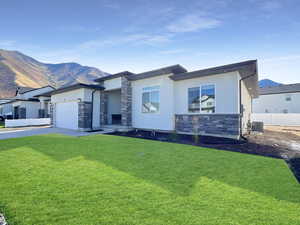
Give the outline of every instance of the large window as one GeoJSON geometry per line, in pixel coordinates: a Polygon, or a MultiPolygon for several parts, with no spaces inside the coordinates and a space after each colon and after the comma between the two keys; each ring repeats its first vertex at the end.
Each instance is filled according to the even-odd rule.
{"type": "Polygon", "coordinates": [[[194,87],[196,88],[189,88],[188,91],[188,111],[194,113],[200,112],[200,88],[198,87],[194,87]]]}
{"type": "Polygon", "coordinates": [[[154,113],[159,111],[159,95],[160,87],[158,86],[155,86],[151,87],[143,88],[142,99],[142,112],[145,113],[154,113]]]}
{"type": "Polygon", "coordinates": [[[215,113],[215,85],[203,85],[199,87],[189,88],[188,91],[188,112],[193,113],[215,113]]]}

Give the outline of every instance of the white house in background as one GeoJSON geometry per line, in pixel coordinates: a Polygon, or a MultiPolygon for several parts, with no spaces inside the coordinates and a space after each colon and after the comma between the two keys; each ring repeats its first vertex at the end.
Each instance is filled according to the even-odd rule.
{"type": "Polygon", "coordinates": [[[136,74],[127,71],[107,76],[96,80],[100,85],[91,85],[79,84],[55,90],[44,94],[45,98],[51,96],[51,112],[53,126],[79,130],[88,130],[118,126],[127,128],[170,132],[174,131],[185,134],[195,134],[233,138],[238,139],[247,129],[247,125],[250,120],[252,99],[258,96],[257,89],[257,60],[248,61],[190,72],[181,66],[176,65],[142,73],[136,74]]]}
{"type": "Polygon", "coordinates": [[[280,86],[260,88],[259,91],[259,98],[253,100],[253,113],[300,113],[300,83],[296,83],[298,84],[280,85],[280,86]]]}
{"type": "Polygon", "coordinates": [[[39,88],[35,88],[19,87],[16,92],[16,96],[8,101],[0,104],[0,115],[5,118],[16,119],[21,119],[42,118],[49,117],[49,104],[50,98],[44,97],[38,95],[54,90],[54,88],[50,86],[39,88]]]}

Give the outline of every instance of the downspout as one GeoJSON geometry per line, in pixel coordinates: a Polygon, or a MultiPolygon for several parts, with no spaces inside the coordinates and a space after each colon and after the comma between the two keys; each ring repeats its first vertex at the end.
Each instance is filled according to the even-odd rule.
{"type": "Polygon", "coordinates": [[[93,107],[94,101],[94,94],[96,91],[97,90],[93,90],[92,94],[91,105],[92,103],[91,108],[91,130],[93,130],[93,111],[94,105],[93,107]]]}
{"type": "MultiPolygon", "coordinates": [[[[242,126],[243,113],[242,104],[242,91],[241,87],[242,81],[247,79],[257,74],[255,73],[252,74],[247,76],[240,79],[239,82],[239,101],[240,117],[240,135],[243,139],[247,139],[243,136],[242,131],[243,127],[242,126]]],[[[252,100],[251,103],[252,105],[252,100]]]]}

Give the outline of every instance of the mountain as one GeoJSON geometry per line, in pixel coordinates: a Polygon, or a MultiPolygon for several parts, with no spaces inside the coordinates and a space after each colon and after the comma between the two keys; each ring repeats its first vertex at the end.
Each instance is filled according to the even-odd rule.
{"type": "Polygon", "coordinates": [[[108,74],[98,69],[93,67],[81,66],[80,64],[74,63],[48,64],[40,62],[32,58],[17,51],[0,50],[0,98],[14,96],[17,86],[31,87],[36,88],[48,85],[51,85],[57,88],[65,85],[69,85],[80,82],[83,83],[92,83],[97,78],[108,75],[108,74]]]}
{"type": "Polygon", "coordinates": [[[283,84],[281,83],[280,83],[273,81],[269,79],[264,79],[259,81],[259,87],[261,88],[268,87],[279,86],[283,84]]]}

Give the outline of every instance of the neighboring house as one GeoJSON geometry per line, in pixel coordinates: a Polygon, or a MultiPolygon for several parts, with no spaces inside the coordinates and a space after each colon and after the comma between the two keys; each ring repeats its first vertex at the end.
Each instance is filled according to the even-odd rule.
{"type": "Polygon", "coordinates": [[[296,83],[298,84],[280,85],[280,86],[260,88],[259,91],[259,98],[253,100],[253,113],[300,113],[300,83],[296,83]]]}
{"type": "Polygon", "coordinates": [[[174,131],[185,134],[195,134],[233,138],[237,139],[247,131],[247,126],[250,120],[252,99],[258,96],[257,89],[258,78],[257,71],[257,60],[243,62],[190,72],[181,66],[177,65],[137,74],[126,71],[97,79],[98,85],[89,85],[79,84],[55,90],[43,95],[47,97],[51,96],[51,105],[53,126],[57,127],[81,130],[88,130],[109,127],[119,124],[121,126],[129,128],[171,132],[174,131]]]}
{"type": "Polygon", "coordinates": [[[50,86],[40,88],[35,88],[19,87],[16,92],[16,96],[9,101],[0,104],[0,112],[2,112],[5,118],[21,119],[38,118],[42,118],[49,117],[49,103],[50,99],[39,95],[51,91],[55,89],[50,86]]]}

